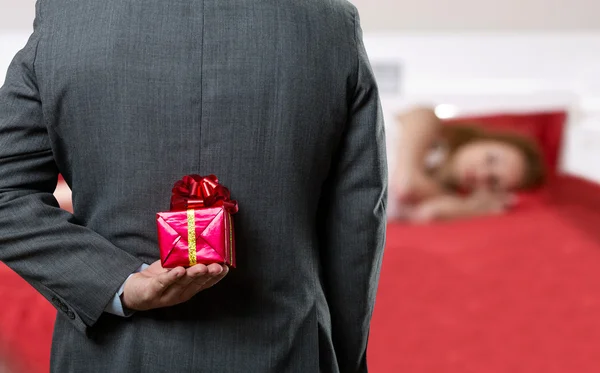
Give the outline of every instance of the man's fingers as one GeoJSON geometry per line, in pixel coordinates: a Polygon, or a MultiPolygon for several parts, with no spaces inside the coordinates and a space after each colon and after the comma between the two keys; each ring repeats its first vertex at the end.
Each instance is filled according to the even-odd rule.
{"type": "MultiPolygon", "coordinates": [[[[186,269],[179,267],[156,274],[149,278],[150,282],[147,289],[140,298],[140,302],[150,308],[163,307],[171,306],[177,304],[187,301],[197,293],[214,285],[223,279],[229,273],[229,266],[218,264],[212,264],[207,266],[200,264],[186,269]]],[[[159,269],[156,263],[154,269],[159,269]]]]}
{"type": "Polygon", "coordinates": [[[212,277],[208,277],[208,280],[204,281],[203,283],[195,282],[186,288],[186,290],[181,294],[185,301],[189,299],[198,293],[211,287],[215,285],[223,279],[227,274],[229,270],[225,269],[218,275],[212,277]]]}
{"type": "Polygon", "coordinates": [[[186,269],[185,276],[177,282],[169,287],[166,291],[162,293],[162,301],[172,304],[187,300],[186,293],[190,287],[195,286],[199,282],[202,284],[208,280],[208,268],[202,264],[196,265],[186,269]]]}
{"type": "Polygon", "coordinates": [[[202,288],[205,289],[209,288],[213,286],[219,282],[227,275],[229,271],[229,267],[226,265],[222,265],[221,267],[221,271],[218,275],[214,276],[202,285],[202,288]]]}
{"type": "Polygon", "coordinates": [[[192,275],[194,279],[194,285],[198,285],[202,286],[204,284],[209,280],[223,272],[223,267],[219,264],[211,264],[207,266],[200,264],[198,264],[188,269],[188,275],[192,275]],[[203,266],[205,268],[194,269],[199,266],[203,266]],[[196,270],[198,272],[193,272],[196,270]]]}
{"type": "Polygon", "coordinates": [[[209,274],[213,276],[220,275],[223,271],[226,266],[219,264],[215,263],[208,265],[208,270],[209,274]]]}
{"type": "Polygon", "coordinates": [[[141,309],[148,309],[173,306],[187,301],[199,292],[213,286],[223,279],[229,273],[229,266],[218,264],[212,264],[208,266],[199,265],[186,269],[179,267],[172,269],[167,272],[158,274],[152,277],[147,291],[142,294],[139,300],[141,309]]]}
{"type": "Polygon", "coordinates": [[[161,303],[168,305],[177,304],[188,300],[197,293],[207,287],[204,285],[216,276],[218,276],[224,271],[220,264],[212,264],[208,266],[202,264],[198,264],[187,269],[185,277],[181,279],[163,292],[161,298],[161,303]]]}
{"type": "Polygon", "coordinates": [[[208,267],[206,265],[202,264],[198,264],[191,267],[186,270],[187,276],[191,277],[192,278],[197,278],[206,275],[209,271],[208,267]]]}
{"type": "Polygon", "coordinates": [[[167,272],[162,273],[152,278],[151,288],[150,286],[151,297],[155,296],[159,296],[163,294],[170,286],[178,282],[185,273],[185,269],[181,267],[177,267],[167,272]]]}
{"type": "Polygon", "coordinates": [[[182,290],[193,282],[203,278],[208,275],[208,267],[202,264],[198,264],[191,267],[187,268],[185,273],[185,277],[180,280],[174,287],[178,287],[182,290]]]}
{"type": "Polygon", "coordinates": [[[214,266],[219,266],[220,273],[218,275],[214,275],[208,274],[197,279],[193,283],[186,287],[184,291],[181,296],[185,302],[199,292],[209,288],[213,286],[223,279],[227,275],[229,271],[229,267],[225,265],[214,264],[212,269],[212,272],[216,270],[214,266]]]}
{"type": "Polygon", "coordinates": [[[226,265],[218,264],[212,264],[208,266],[209,272],[204,281],[200,280],[195,283],[203,289],[205,289],[212,286],[218,282],[228,274],[230,268],[226,265]]]}

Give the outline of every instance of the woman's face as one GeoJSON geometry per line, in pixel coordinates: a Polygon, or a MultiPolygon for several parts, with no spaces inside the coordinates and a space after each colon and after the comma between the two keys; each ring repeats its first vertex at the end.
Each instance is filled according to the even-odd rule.
{"type": "Polygon", "coordinates": [[[522,183],[525,170],[525,160],[522,153],[515,147],[499,141],[486,140],[472,142],[461,147],[457,150],[451,160],[450,167],[451,176],[454,182],[463,189],[470,190],[484,188],[495,190],[510,190],[518,188],[522,183]]]}

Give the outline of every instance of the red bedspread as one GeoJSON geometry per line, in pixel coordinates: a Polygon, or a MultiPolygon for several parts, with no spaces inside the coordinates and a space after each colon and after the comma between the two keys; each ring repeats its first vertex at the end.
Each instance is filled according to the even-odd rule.
{"type": "Polygon", "coordinates": [[[483,372],[487,373],[576,372],[580,373],[600,371],[597,349],[600,344],[600,187],[574,178],[562,177],[551,184],[545,191],[526,197],[520,208],[504,216],[424,226],[389,225],[388,241],[372,328],[369,356],[370,367],[372,372],[448,373],[483,372]]]}
{"type": "Polygon", "coordinates": [[[28,284],[0,262],[0,297],[2,304],[0,312],[0,360],[7,360],[12,373],[40,373],[49,371],[50,346],[53,326],[56,312],[52,306],[28,284]]]}

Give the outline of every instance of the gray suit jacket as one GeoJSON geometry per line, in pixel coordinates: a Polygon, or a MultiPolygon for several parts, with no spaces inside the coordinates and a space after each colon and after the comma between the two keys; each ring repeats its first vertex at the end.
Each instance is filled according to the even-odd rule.
{"type": "Polygon", "coordinates": [[[52,355],[52,372],[211,372],[365,372],[367,338],[383,250],[385,230],[386,171],[383,125],[376,84],[366,55],[355,7],[342,0],[39,0],[33,36],[12,63],[0,95],[0,257],[58,308],[52,355]],[[102,312],[122,283],[141,264],[158,259],[155,212],[168,210],[171,186],[185,174],[216,174],[240,204],[240,214],[235,215],[238,266],[224,281],[179,306],[134,314],[130,319],[102,312]],[[52,193],[60,172],[73,190],[74,216],[58,208],[52,193]]]}

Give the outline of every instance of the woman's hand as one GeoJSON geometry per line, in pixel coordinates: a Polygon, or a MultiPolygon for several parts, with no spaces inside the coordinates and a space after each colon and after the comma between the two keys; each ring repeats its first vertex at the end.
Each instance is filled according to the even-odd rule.
{"type": "Polygon", "coordinates": [[[439,220],[446,220],[495,214],[501,214],[514,205],[516,201],[515,197],[506,193],[493,192],[485,190],[481,190],[466,198],[455,195],[444,195],[427,200],[419,204],[409,212],[409,220],[415,223],[424,223],[439,220]]]}
{"type": "Polygon", "coordinates": [[[442,187],[434,180],[423,174],[415,170],[406,171],[398,170],[394,176],[390,185],[389,191],[388,218],[395,220],[412,220],[412,216],[415,212],[418,205],[422,202],[441,195],[443,191],[442,187]]]}
{"type": "Polygon", "coordinates": [[[399,171],[394,174],[389,186],[388,209],[388,217],[393,220],[405,220],[410,219],[410,215],[415,206],[423,197],[419,187],[422,182],[417,174],[403,171],[399,171]]]}
{"type": "Polygon", "coordinates": [[[490,214],[500,214],[505,212],[516,203],[516,197],[509,193],[492,191],[485,189],[481,189],[474,192],[467,200],[468,205],[474,214],[479,214],[483,215],[490,214]]]}
{"type": "Polygon", "coordinates": [[[418,170],[404,170],[400,169],[394,176],[394,178],[390,187],[390,195],[394,197],[396,201],[405,204],[413,204],[432,197],[439,196],[443,191],[442,187],[437,182],[418,170]]]}

